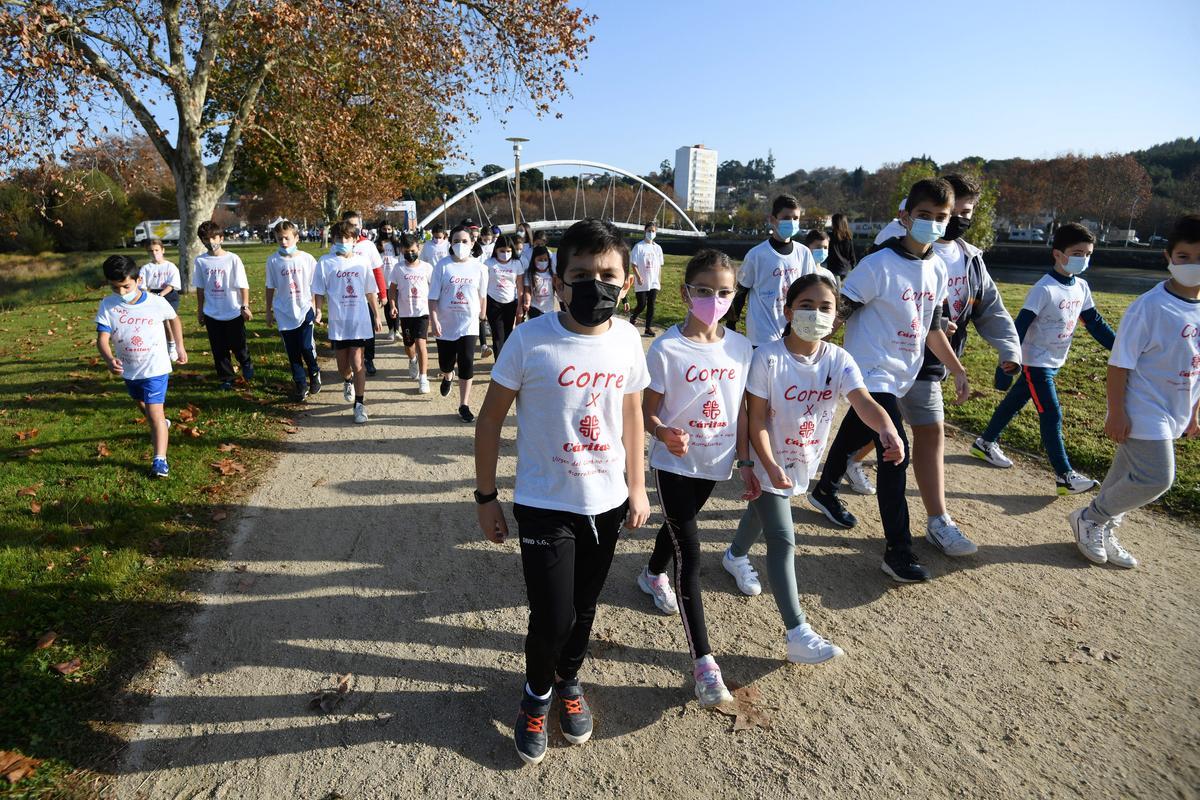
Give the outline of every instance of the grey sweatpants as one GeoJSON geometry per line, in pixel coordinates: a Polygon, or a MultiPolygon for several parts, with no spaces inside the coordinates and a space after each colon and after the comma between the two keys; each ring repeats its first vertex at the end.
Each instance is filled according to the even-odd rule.
{"type": "Polygon", "coordinates": [[[772,592],[786,629],[790,630],[805,622],[805,615],[799,603],[794,561],[795,542],[789,497],[763,491],[759,497],[750,502],[740,522],[729,552],[736,558],[748,555],[750,548],[761,535],[765,536],[767,547],[767,570],[772,592]]]}
{"type": "Polygon", "coordinates": [[[1175,475],[1174,440],[1147,440],[1130,438],[1118,446],[1111,466],[1098,493],[1082,516],[1095,523],[1105,524],[1127,512],[1145,506],[1163,495],[1172,485],[1175,475]]]}

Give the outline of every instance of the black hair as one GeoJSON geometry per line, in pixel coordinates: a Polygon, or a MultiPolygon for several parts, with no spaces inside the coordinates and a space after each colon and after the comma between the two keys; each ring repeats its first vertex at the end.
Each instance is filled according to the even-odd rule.
{"type": "Polygon", "coordinates": [[[700,250],[690,258],[685,267],[684,276],[684,282],[689,283],[698,275],[708,271],[727,270],[736,274],[736,270],[728,256],[723,252],[709,248],[700,250]]]}
{"type": "Polygon", "coordinates": [[[290,231],[298,235],[299,231],[298,226],[290,220],[284,219],[277,223],[272,232],[277,239],[284,231],[290,231]]]}
{"type": "Polygon", "coordinates": [[[222,232],[219,226],[211,219],[200,224],[197,229],[197,238],[204,242],[216,236],[221,236],[222,232]]]}
{"type": "Polygon", "coordinates": [[[906,199],[905,210],[911,214],[919,203],[928,201],[939,207],[953,207],[955,203],[954,189],[947,180],[940,178],[928,178],[917,181],[911,188],[906,199]]]}
{"type": "Polygon", "coordinates": [[[852,236],[846,215],[842,213],[837,213],[832,216],[831,222],[833,239],[844,241],[850,241],[852,236]]]}
{"type": "Polygon", "coordinates": [[[615,252],[620,256],[624,273],[628,276],[629,266],[629,245],[625,238],[615,226],[608,222],[593,218],[587,218],[573,224],[563,235],[558,248],[557,274],[560,279],[564,276],[571,259],[574,255],[587,254],[597,255],[609,252],[615,252]]]}
{"type": "Polygon", "coordinates": [[[416,237],[409,233],[402,233],[399,237],[399,245],[401,250],[407,250],[415,246],[420,246],[420,242],[416,237]]]}
{"type": "Polygon", "coordinates": [[[346,218],[331,226],[330,231],[330,236],[331,240],[338,241],[345,239],[351,239],[355,238],[355,226],[346,218]]]}
{"type": "Polygon", "coordinates": [[[954,174],[943,175],[943,179],[950,184],[953,190],[956,201],[965,200],[977,200],[981,194],[981,187],[978,181],[972,175],[954,174]]]}
{"type": "Polygon", "coordinates": [[[354,210],[344,211],[341,217],[341,221],[347,221],[353,218],[357,218],[362,222],[362,214],[359,212],[354,210]]]}
{"type": "Polygon", "coordinates": [[[644,230],[649,229],[653,226],[657,230],[657,224],[654,220],[647,222],[644,226],[644,230]]]}
{"type": "Polygon", "coordinates": [[[771,216],[777,217],[782,210],[787,209],[800,209],[800,205],[797,199],[793,195],[787,194],[781,194],[775,198],[772,204],[771,216]]]}
{"type": "Polygon", "coordinates": [[[1095,244],[1096,237],[1087,227],[1075,222],[1069,222],[1059,227],[1054,234],[1052,244],[1052,249],[1062,251],[1078,244],[1089,243],[1095,244]]]}
{"type": "Polygon", "coordinates": [[[493,256],[497,249],[503,248],[512,251],[514,257],[520,257],[516,250],[512,237],[505,235],[499,235],[495,240],[493,246],[493,256]]]}
{"type": "Polygon", "coordinates": [[[112,255],[103,262],[102,269],[107,280],[112,281],[120,281],[130,278],[136,278],[139,273],[139,267],[133,258],[123,255],[112,255]]]}
{"type": "Polygon", "coordinates": [[[440,233],[445,233],[446,229],[440,224],[434,224],[430,231],[432,236],[436,235],[440,233]]]}
{"type": "MultiPolygon", "coordinates": [[[[448,240],[453,244],[452,240],[455,234],[462,232],[468,234],[468,243],[470,243],[470,230],[461,224],[456,226],[449,231],[448,240]]],[[[479,242],[474,242],[472,247],[471,256],[477,258],[479,253],[475,252],[480,249],[478,243],[479,242]]],[[[453,257],[453,252],[451,249],[451,257],[453,257]]]]}
{"type": "Polygon", "coordinates": [[[1172,253],[1176,246],[1182,243],[1200,243],[1200,214],[1193,213],[1182,216],[1176,222],[1169,235],[1166,249],[1168,254],[1172,253]]]}
{"type": "Polygon", "coordinates": [[[804,244],[808,246],[818,241],[829,239],[829,235],[820,227],[814,227],[805,236],[804,244]]]}
{"type": "MultiPolygon", "coordinates": [[[[838,289],[836,283],[824,274],[814,272],[801,276],[791,283],[785,297],[785,308],[790,308],[792,304],[799,295],[816,285],[823,285],[834,295],[835,307],[838,301],[838,289]]],[[[789,321],[783,330],[783,338],[791,334],[791,325],[789,321]]]]}
{"type": "Polygon", "coordinates": [[[551,293],[553,293],[553,267],[554,261],[551,257],[549,249],[543,246],[537,246],[532,249],[528,266],[525,273],[525,280],[528,284],[530,292],[534,287],[534,281],[537,275],[543,275],[542,279],[551,281],[551,293]],[[543,272],[539,272],[534,266],[538,258],[544,256],[547,260],[547,269],[543,272]]]}

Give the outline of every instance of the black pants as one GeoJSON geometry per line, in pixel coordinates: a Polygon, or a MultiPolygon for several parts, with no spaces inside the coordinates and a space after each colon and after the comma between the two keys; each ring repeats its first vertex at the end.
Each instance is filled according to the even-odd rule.
{"type": "Polygon", "coordinates": [[[381,297],[383,315],[389,330],[394,334],[399,331],[399,318],[393,318],[391,314],[391,302],[385,297],[381,297]]]}
{"type": "Polygon", "coordinates": [[[439,367],[443,374],[455,373],[459,379],[473,379],[476,336],[464,336],[454,340],[448,340],[436,339],[436,345],[439,367]]]}
{"type": "Polygon", "coordinates": [[[567,680],[575,678],[586,656],[598,599],[608,574],[620,529],[626,515],[627,502],[594,517],[515,504],[513,511],[520,539],[522,564],[530,610],[528,630],[525,642],[526,678],[531,691],[541,695],[551,690],[556,675],[567,680]]]}
{"type": "Polygon", "coordinates": [[[368,302],[368,307],[371,324],[371,334],[366,340],[366,344],[364,350],[364,362],[373,362],[375,355],[375,347],[376,313],[373,305],[368,302]]]}
{"type": "Polygon", "coordinates": [[[507,303],[501,303],[488,297],[486,315],[491,332],[494,355],[498,358],[501,352],[503,345],[512,332],[514,326],[517,306],[517,300],[515,299],[507,303]]]}
{"type": "Polygon", "coordinates": [[[649,571],[654,574],[664,573],[670,560],[674,561],[677,598],[691,657],[695,660],[711,653],[702,604],[700,586],[700,545],[696,518],[716,485],[714,481],[684,476],[660,470],[653,470],[658,493],[666,520],[658,532],[654,548],[648,564],[649,571]]]}
{"type": "Polygon", "coordinates": [[[314,311],[310,309],[303,323],[295,329],[280,331],[283,340],[294,382],[299,386],[307,386],[309,378],[317,374],[319,370],[316,358],[313,334],[315,315],[314,311]]]}
{"type": "Polygon", "coordinates": [[[877,499],[889,551],[910,551],[912,542],[908,506],[906,498],[906,473],[909,462],[909,448],[897,397],[886,393],[871,393],[871,397],[882,407],[891,419],[904,445],[905,457],[899,464],[884,461],[882,444],[878,435],[861,420],[852,407],[847,413],[830,448],[817,488],[826,493],[836,493],[836,487],[843,477],[850,458],[865,445],[874,441],[878,458],[877,471],[877,499]]]}
{"type": "Polygon", "coordinates": [[[244,318],[240,315],[230,320],[217,320],[205,315],[205,326],[218,377],[221,381],[232,381],[235,376],[232,367],[231,353],[244,370],[251,364],[247,343],[244,318]]]}
{"type": "Polygon", "coordinates": [[[641,291],[635,293],[636,297],[636,304],[630,316],[630,323],[636,327],[637,322],[637,318],[644,308],[646,311],[646,318],[645,329],[649,330],[652,326],[654,315],[656,298],[659,290],[655,289],[651,289],[643,292],[641,291]]]}

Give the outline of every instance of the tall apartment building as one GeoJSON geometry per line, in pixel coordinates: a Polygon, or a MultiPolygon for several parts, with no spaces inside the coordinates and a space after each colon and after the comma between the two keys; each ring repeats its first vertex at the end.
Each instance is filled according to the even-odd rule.
{"type": "Polygon", "coordinates": [[[717,150],[706,148],[703,144],[678,148],[675,156],[674,189],[677,202],[688,212],[712,212],[715,208],[716,184],[718,164],[717,150]]]}

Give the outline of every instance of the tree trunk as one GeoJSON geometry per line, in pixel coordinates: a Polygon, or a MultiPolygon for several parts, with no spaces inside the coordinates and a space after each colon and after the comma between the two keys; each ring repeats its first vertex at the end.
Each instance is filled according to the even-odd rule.
{"type": "Polygon", "coordinates": [[[177,200],[180,217],[179,264],[184,293],[191,292],[191,269],[193,260],[203,249],[196,235],[197,228],[203,222],[211,219],[217,198],[214,194],[194,181],[185,182],[177,178],[177,200]]]}
{"type": "Polygon", "coordinates": [[[342,201],[341,200],[340,192],[337,187],[332,185],[326,188],[324,203],[324,211],[328,223],[332,224],[340,219],[342,201]]]}

